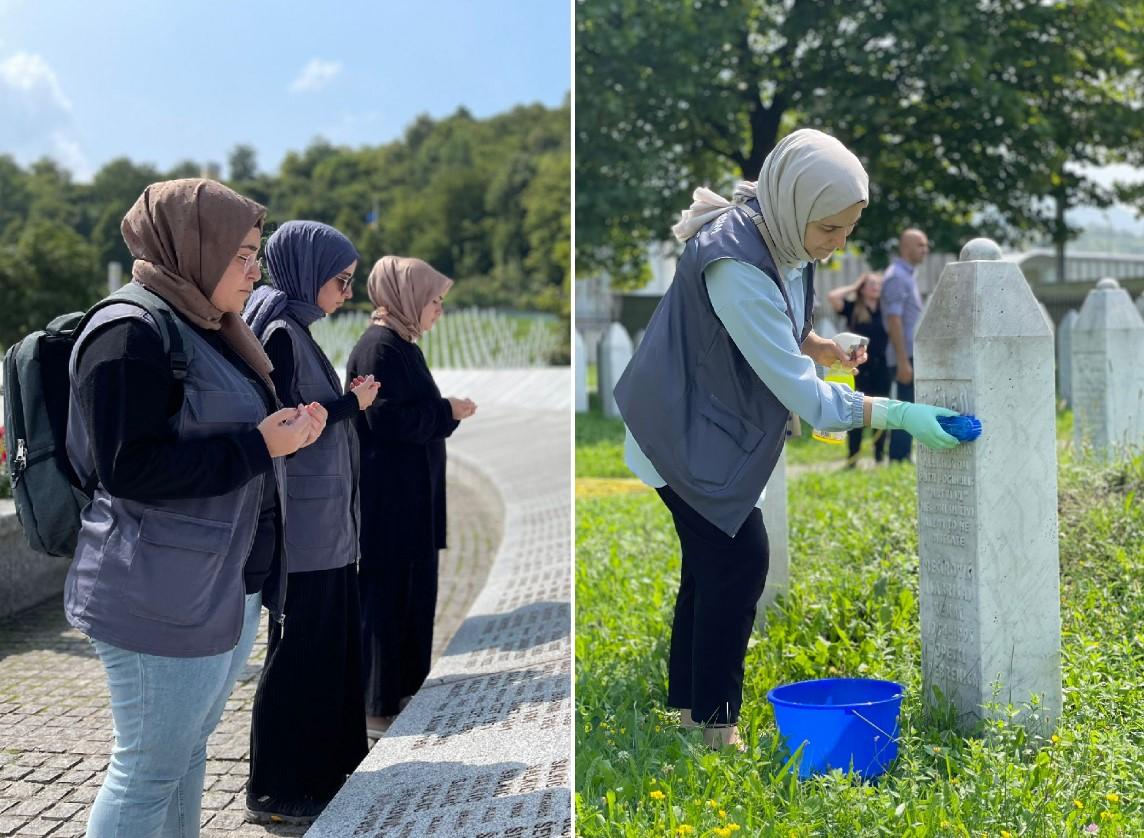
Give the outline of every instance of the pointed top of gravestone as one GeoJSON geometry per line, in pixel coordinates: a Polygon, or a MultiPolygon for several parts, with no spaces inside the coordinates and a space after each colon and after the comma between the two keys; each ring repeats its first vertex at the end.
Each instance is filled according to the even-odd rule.
{"type": "Polygon", "coordinates": [[[1102,279],[1097,282],[1096,287],[1097,289],[1106,290],[1114,290],[1120,288],[1118,281],[1114,278],[1107,277],[1102,279]]]}
{"type": "Polygon", "coordinates": [[[1000,260],[1002,256],[1000,247],[990,239],[982,237],[973,239],[965,244],[961,250],[959,258],[959,262],[1000,260]]]}

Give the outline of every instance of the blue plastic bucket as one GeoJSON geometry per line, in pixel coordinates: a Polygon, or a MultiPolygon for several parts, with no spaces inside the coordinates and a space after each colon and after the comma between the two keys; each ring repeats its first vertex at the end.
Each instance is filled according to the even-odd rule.
{"type": "Polygon", "coordinates": [[[898,754],[899,716],[904,687],[896,682],[871,679],[832,678],[794,683],[773,688],[766,697],[773,704],[777,727],[791,754],[805,742],[799,769],[800,779],[834,769],[851,770],[865,778],[873,778],[883,773],[898,754]]]}

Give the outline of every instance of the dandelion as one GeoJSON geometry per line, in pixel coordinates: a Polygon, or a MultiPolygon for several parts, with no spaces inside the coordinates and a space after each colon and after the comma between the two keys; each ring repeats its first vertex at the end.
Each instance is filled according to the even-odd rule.
{"type": "Polygon", "coordinates": [[[728,826],[719,827],[714,830],[715,834],[723,838],[728,838],[732,835],[732,831],[728,826]]]}
{"type": "Polygon", "coordinates": [[[1119,803],[1120,799],[1119,795],[1114,792],[1109,792],[1106,796],[1107,801],[1114,804],[1119,803]]]}
{"type": "Polygon", "coordinates": [[[658,790],[654,790],[650,792],[649,797],[654,800],[659,801],[665,799],[665,795],[662,791],[658,790]]]}
{"type": "Polygon", "coordinates": [[[1055,734],[1051,736],[1051,740],[1053,744],[1058,744],[1061,740],[1060,736],[1055,734]]]}
{"type": "Polygon", "coordinates": [[[678,826],[676,831],[677,835],[688,835],[693,834],[695,830],[693,826],[688,824],[682,824],[678,826]]]}
{"type": "Polygon", "coordinates": [[[1012,834],[1009,832],[1005,830],[1001,830],[1000,834],[1001,838],[1012,838],[1012,834]]]}
{"type": "Polygon", "coordinates": [[[709,798],[706,803],[707,807],[714,809],[718,808],[718,805],[716,801],[709,798]]]}
{"type": "Polygon", "coordinates": [[[725,810],[721,809],[720,809],[718,814],[719,814],[720,819],[724,819],[724,821],[727,817],[727,814],[725,810]]]}
{"type": "Polygon", "coordinates": [[[741,827],[736,823],[732,822],[732,823],[727,824],[727,827],[732,833],[739,830],[741,827]]]}
{"type": "Polygon", "coordinates": [[[1085,808],[1083,802],[1078,799],[1074,799],[1073,803],[1075,808],[1078,810],[1085,808]]]}
{"type": "Polygon", "coordinates": [[[1114,817],[1113,813],[1106,810],[1100,813],[1101,820],[1105,820],[1110,819],[1114,817]]]}

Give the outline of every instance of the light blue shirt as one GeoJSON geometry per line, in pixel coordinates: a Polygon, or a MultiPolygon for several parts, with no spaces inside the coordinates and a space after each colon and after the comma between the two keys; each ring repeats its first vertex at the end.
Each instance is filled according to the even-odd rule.
{"type": "MultiPolygon", "coordinates": [[[[916,279],[917,268],[898,256],[884,274],[879,306],[883,325],[889,335],[888,316],[899,316],[902,321],[903,334],[907,355],[912,358],[914,350],[914,337],[917,324],[920,319],[923,307],[916,279]]],[[[897,367],[896,351],[892,340],[887,340],[886,356],[887,366],[897,367]]]]}
{"type": "MultiPolygon", "coordinates": [[[[747,263],[731,259],[719,259],[704,271],[708,294],[717,315],[737,348],[761,380],[782,404],[817,428],[825,430],[845,430],[863,426],[863,396],[839,384],[827,383],[818,378],[814,362],[802,352],[795,338],[782,295],[773,281],[757,268],[747,263]]],[[[657,488],[667,485],[626,429],[624,454],[627,467],[646,485],[657,488]]],[[[795,323],[801,325],[804,321],[805,280],[802,265],[788,271],[785,281],[795,323]]]]}

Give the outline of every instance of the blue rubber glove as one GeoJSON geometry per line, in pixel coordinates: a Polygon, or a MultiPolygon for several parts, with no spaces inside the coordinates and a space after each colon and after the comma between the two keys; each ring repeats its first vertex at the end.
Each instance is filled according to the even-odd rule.
{"type": "Polygon", "coordinates": [[[959,440],[942,429],[937,420],[937,416],[954,416],[959,415],[956,411],[926,404],[905,402],[891,399],[875,399],[871,417],[871,426],[875,428],[898,429],[906,431],[926,447],[939,450],[952,448],[960,444],[959,440]]]}

